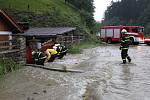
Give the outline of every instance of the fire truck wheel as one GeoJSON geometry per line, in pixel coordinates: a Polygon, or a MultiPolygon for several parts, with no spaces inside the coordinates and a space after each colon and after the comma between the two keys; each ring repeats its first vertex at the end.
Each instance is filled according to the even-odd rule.
{"type": "Polygon", "coordinates": [[[108,38],[107,43],[110,44],[112,43],[112,39],[110,38],[108,38]]]}
{"type": "Polygon", "coordinates": [[[145,43],[150,46],[150,42],[145,43]]]}
{"type": "Polygon", "coordinates": [[[134,42],[134,45],[139,45],[139,42],[134,42]]]}
{"type": "Polygon", "coordinates": [[[133,44],[134,46],[134,39],[132,38],[130,38],[132,46],[133,44]]]}

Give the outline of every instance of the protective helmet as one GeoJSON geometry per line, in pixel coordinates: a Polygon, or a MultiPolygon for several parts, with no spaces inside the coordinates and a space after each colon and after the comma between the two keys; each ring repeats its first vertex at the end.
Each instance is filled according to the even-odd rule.
{"type": "Polygon", "coordinates": [[[55,44],[56,47],[61,45],[59,44],[55,44]]]}
{"type": "Polygon", "coordinates": [[[56,50],[57,48],[57,46],[53,46],[53,49],[56,50]]]}
{"type": "Polygon", "coordinates": [[[127,30],[126,29],[122,29],[121,33],[122,33],[126,34],[127,32],[127,30]]]}

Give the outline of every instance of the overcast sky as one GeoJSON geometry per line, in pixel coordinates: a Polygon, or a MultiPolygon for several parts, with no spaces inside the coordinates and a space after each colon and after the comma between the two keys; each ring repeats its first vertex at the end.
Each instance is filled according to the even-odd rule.
{"type": "MultiPolygon", "coordinates": [[[[107,8],[107,6],[109,6],[112,0],[94,0],[94,4],[96,8],[95,9],[94,17],[96,21],[101,21],[104,16],[104,12],[107,8]]],[[[115,1],[116,0],[114,0],[114,1],[115,1]]]]}

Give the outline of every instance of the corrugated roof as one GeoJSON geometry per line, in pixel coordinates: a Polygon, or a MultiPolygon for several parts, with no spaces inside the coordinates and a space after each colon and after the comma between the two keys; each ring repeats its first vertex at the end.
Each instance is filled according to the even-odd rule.
{"type": "Polygon", "coordinates": [[[31,28],[24,33],[24,36],[53,36],[58,34],[62,34],[73,31],[74,30],[76,30],[76,28],[68,27],[59,27],[51,28],[53,27],[43,28],[39,28],[35,27],[37,28],[31,28]]]}

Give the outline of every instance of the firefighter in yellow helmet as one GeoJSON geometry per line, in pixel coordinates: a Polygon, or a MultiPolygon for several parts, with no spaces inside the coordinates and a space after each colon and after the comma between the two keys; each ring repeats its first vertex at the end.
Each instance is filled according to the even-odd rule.
{"type": "Polygon", "coordinates": [[[121,32],[123,37],[122,38],[120,46],[121,54],[122,60],[124,65],[125,63],[126,65],[126,59],[128,59],[129,64],[131,61],[131,59],[129,55],[128,54],[129,44],[130,46],[131,41],[129,35],[128,37],[128,33],[124,28],[121,32]]]}

